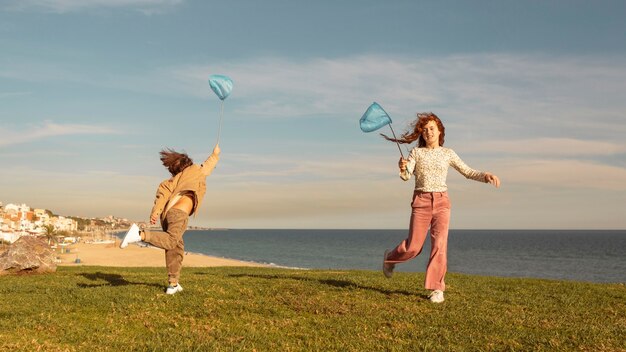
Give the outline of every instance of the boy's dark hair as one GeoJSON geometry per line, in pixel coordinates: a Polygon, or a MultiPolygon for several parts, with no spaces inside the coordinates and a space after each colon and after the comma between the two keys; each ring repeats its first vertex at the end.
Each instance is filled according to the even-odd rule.
{"type": "Polygon", "coordinates": [[[178,153],[172,149],[168,148],[160,151],[160,159],[165,167],[166,167],[173,176],[183,171],[187,167],[193,165],[193,160],[185,153],[178,153]]]}

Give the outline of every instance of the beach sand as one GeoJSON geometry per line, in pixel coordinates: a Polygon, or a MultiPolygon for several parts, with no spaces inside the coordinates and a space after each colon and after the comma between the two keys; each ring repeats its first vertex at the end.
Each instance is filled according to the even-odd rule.
{"type": "MultiPolygon", "coordinates": [[[[105,266],[128,267],[165,267],[165,256],[163,250],[153,247],[141,247],[135,244],[130,245],[124,249],[119,249],[119,240],[115,244],[111,243],[107,244],[94,244],[80,243],[74,244],[64,247],[62,254],[60,248],[55,249],[55,253],[60,262],[56,265],[65,266],[105,266]],[[68,248],[70,253],[66,253],[68,248]]],[[[261,264],[196,254],[189,253],[184,256],[183,267],[203,267],[226,266],[267,266],[261,264]]]]}

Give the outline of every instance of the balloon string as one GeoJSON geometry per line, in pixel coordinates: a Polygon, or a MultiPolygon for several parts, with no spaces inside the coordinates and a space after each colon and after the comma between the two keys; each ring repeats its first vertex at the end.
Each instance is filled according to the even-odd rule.
{"type": "Polygon", "coordinates": [[[224,102],[222,99],[221,103],[220,112],[220,116],[218,132],[217,140],[217,144],[219,144],[221,132],[222,122],[223,112],[224,102]]]}
{"type": "Polygon", "coordinates": [[[389,123],[389,126],[391,130],[394,137],[395,140],[396,138],[396,143],[399,151],[400,151],[402,157],[404,160],[404,156],[398,142],[397,143],[397,138],[393,129],[391,123],[389,123]]]}

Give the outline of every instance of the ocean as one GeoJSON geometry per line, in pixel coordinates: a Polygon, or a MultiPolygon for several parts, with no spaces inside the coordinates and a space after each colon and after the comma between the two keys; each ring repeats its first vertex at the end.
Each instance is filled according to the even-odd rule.
{"type": "MultiPolygon", "coordinates": [[[[594,282],[626,283],[626,230],[450,230],[448,245],[448,272],[452,272],[493,276],[542,278],[594,282]]],[[[189,230],[185,235],[185,249],[189,252],[275,265],[282,267],[318,269],[353,269],[380,270],[384,250],[395,246],[406,237],[407,230],[320,230],[232,229],[228,230],[189,230]]],[[[395,266],[398,272],[424,272],[430,251],[430,242],[428,238],[421,255],[411,261],[395,266]]]]}

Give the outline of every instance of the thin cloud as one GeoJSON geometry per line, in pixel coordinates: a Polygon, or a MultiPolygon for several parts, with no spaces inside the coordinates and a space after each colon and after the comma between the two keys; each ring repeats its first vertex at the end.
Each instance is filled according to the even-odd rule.
{"type": "Polygon", "coordinates": [[[626,169],[614,166],[600,164],[596,162],[583,160],[535,159],[522,159],[513,158],[505,160],[501,160],[496,163],[497,173],[503,182],[509,185],[540,187],[546,189],[561,189],[565,188],[576,190],[604,190],[618,192],[626,192],[626,169]]]}
{"type": "Polygon", "coordinates": [[[520,139],[512,141],[508,140],[504,141],[500,140],[480,142],[474,142],[463,147],[463,152],[486,153],[494,153],[506,155],[520,155],[550,157],[582,157],[609,156],[622,154],[626,154],[626,145],[622,143],[617,143],[602,141],[593,141],[568,138],[538,138],[536,139],[520,139]]]}
{"type": "Polygon", "coordinates": [[[115,82],[124,82],[125,86],[155,92],[199,97],[204,99],[211,94],[206,85],[207,72],[227,73],[235,82],[232,107],[235,113],[241,116],[289,119],[301,116],[322,115],[353,119],[355,114],[360,114],[373,100],[381,103],[397,123],[412,119],[416,111],[438,111],[450,126],[461,125],[466,135],[509,136],[517,138],[520,130],[544,137],[552,136],[557,130],[561,135],[577,133],[582,130],[592,131],[599,138],[619,140],[626,129],[623,122],[626,103],[619,94],[626,90],[626,64],[621,60],[599,57],[581,57],[576,59],[544,56],[486,55],[479,54],[436,58],[393,57],[369,55],[331,59],[317,58],[301,61],[278,58],[263,58],[239,62],[216,63],[210,66],[186,66],[158,72],[159,78],[151,77],[137,81],[121,78],[115,82]]]}
{"type": "Polygon", "coordinates": [[[395,166],[396,160],[391,161],[386,155],[365,155],[361,154],[351,155],[349,159],[343,154],[327,155],[323,160],[317,159],[306,159],[296,156],[280,156],[245,154],[229,154],[229,169],[226,174],[224,182],[248,182],[252,179],[257,180],[272,180],[278,183],[282,183],[287,178],[300,180],[314,178],[319,180],[324,179],[354,179],[354,174],[365,175],[374,177],[394,175],[395,171],[389,169],[389,165],[395,166]]]}
{"type": "Polygon", "coordinates": [[[119,132],[110,127],[78,124],[59,124],[49,121],[45,121],[42,125],[32,127],[22,131],[12,131],[5,129],[0,129],[0,146],[4,146],[27,143],[50,137],[68,135],[90,135],[117,134],[119,132]]]}
{"type": "Polygon", "coordinates": [[[10,0],[2,6],[5,10],[18,11],[38,11],[56,13],[62,14],[102,8],[119,9],[132,9],[147,15],[162,13],[174,6],[181,4],[185,0],[10,0]]]}
{"type": "Polygon", "coordinates": [[[234,96],[237,100],[236,112],[241,115],[274,118],[292,118],[300,116],[325,115],[353,116],[356,111],[361,112],[373,101],[380,102],[395,119],[410,119],[418,111],[437,111],[450,123],[462,124],[467,132],[471,133],[488,128],[500,134],[518,135],[520,130],[545,137],[558,130],[576,133],[583,129],[592,130],[614,139],[626,130],[623,122],[626,102],[620,93],[626,91],[626,65],[622,59],[602,56],[566,57],[537,55],[489,54],[477,54],[429,58],[376,56],[368,55],[331,59],[317,58],[301,61],[282,58],[263,58],[237,62],[216,63],[211,65],[181,67],[170,70],[167,82],[177,82],[177,87],[185,89],[187,95],[207,97],[206,76],[208,72],[227,73],[235,82],[234,96]]]}
{"type": "Polygon", "coordinates": [[[258,58],[236,62],[219,62],[209,65],[187,65],[157,69],[146,75],[82,75],[71,68],[60,65],[52,67],[45,63],[6,61],[0,71],[0,76],[11,79],[30,81],[66,81],[111,89],[168,96],[194,96],[205,100],[212,95],[206,81],[208,73],[227,73],[235,82],[230,109],[239,116],[287,119],[302,116],[322,115],[353,119],[355,114],[361,114],[372,101],[380,102],[397,122],[412,119],[416,111],[436,111],[451,126],[460,125],[467,136],[490,130],[494,137],[510,136],[517,138],[520,130],[538,137],[553,137],[558,130],[560,136],[580,135],[582,130],[593,131],[596,137],[617,141],[626,131],[626,125],[622,123],[626,104],[620,93],[626,90],[626,63],[618,58],[589,56],[576,58],[536,55],[477,54],[431,58],[366,55],[327,59],[293,60],[285,58],[258,58]]]}
{"type": "Polygon", "coordinates": [[[245,102],[244,106],[239,108],[238,112],[244,115],[252,114],[279,117],[310,116],[312,114],[339,114],[352,112],[356,109],[365,109],[372,99],[378,99],[387,107],[396,107],[402,101],[413,104],[438,100],[422,83],[429,74],[421,73],[418,65],[410,60],[396,59],[374,56],[337,58],[332,60],[320,58],[303,61],[295,61],[282,58],[263,58],[245,62],[218,64],[212,66],[188,67],[172,70],[172,75],[180,77],[178,81],[188,81],[188,87],[193,89],[197,95],[204,95],[206,88],[195,83],[205,81],[206,73],[218,70],[231,76],[235,82],[235,93],[237,98],[245,102]]]}
{"type": "Polygon", "coordinates": [[[80,167],[73,168],[70,173],[67,169],[58,171],[29,166],[14,166],[10,164],[2,169],[2,176],[5,187],[0,202],[22,202],[34,207],[42,207],[52,209],[56,213],[76,216],[99,217],[111,214],[121,217],[130,217],[136,219],[142,219],[151,205],[154,188],[162,180],[154,176],[133,175],[126,173],[118,173],[107,170],[86,170],[80,167]]]}
{"type": "Polygon", "coordinates": [[[206,203],[207,207],[206,213],[212,218],[221,221],[255,220],[260,221],[290,218],[310,221],[323,216],[352,214],[357,215],[370,214],[375,217],[383,212],[397,212],[397,208],[407,205],[396,202],[397,198],[406,198],[406,190],[400,187],[390,188],[390,182],[386,180],[374,183],[366,180],[336,180],[300,183],[296,182],[275,185],[259,183],[237,184],[226,184],[213,180],[214,184],[220,184],[219,188],[210,188],[206,203]],[[380,192],[383,188],[387,192],[380,192]]]}
{"type": "Polygon", "coordinates": [[[0,100],[2,99],[17,98],[15,97],[27,96],[33,94],[30,92],[0,92],[0,100]]]}

